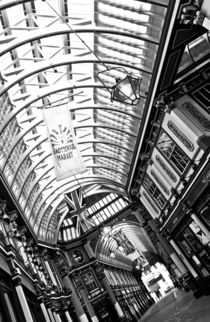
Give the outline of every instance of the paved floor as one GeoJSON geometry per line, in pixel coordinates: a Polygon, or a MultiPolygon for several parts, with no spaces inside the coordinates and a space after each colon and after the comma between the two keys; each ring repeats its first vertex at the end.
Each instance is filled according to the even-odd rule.
{"type": "Polygon", "coordinates": [[[170,294],[163,298],[158,302],[153,305],[144,315],[138,322],[210,322],[210,296],[203,296],[199,299],[195,299],[191,291],[187,292],[182,290],[174,289],[170,294]]]}

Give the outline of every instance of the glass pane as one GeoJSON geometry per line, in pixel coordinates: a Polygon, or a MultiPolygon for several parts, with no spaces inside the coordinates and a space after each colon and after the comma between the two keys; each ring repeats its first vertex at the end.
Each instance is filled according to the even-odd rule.
{"type": "Polygon", "coordinates": [[[189,162],[189,159],[181,149],[163,130],[158,140],[157,146],[167,159],[171,161],[176,168],[182,173],[183,173],[187,166],[189,162]]]}
{"type": "Polygon", "coordinates": [[[202,249],[202,245],[201,244],[193,234],[190,230],[190,228],[189,230],[188,228],[183,231],[183,235],[189,243],[195,252],[200,251],[202,249]]]}
{"type": "Polygon", "coordinates": [[[109,208],[105,208],[104,211],[109,218],[112,214],[108,209],[109,208]]]}
{"type": "MultiPolygon", "coordinates": [[[[6,118],[10,119],[0,137],[0,156],[2,161],[7,160],[6,166],[0,166],[0,170],[15,196],[18,206],[24,210],[26,219],[30,219],[30,226],[38,240],[53,243],[57,237],[57,219],[63,218],[65,203],[64,194],[75,189],[77,181],[89,191],[86,182],[93,182],[93,190],[125,192],[129,172],[145,106],[146,99],[142,98],[135,110],[125,104],[116,102],[110,105],[110,93],[104,88],[98,88],[94,82],[105,64],[91,58],[94,49],[95,58],[100,57],[106,61],[115,62],[114,66],[122,65],[127,66],[126,73],[142,80],[142,92],[148,92],[168,8],[168,0],[146,2],[142,1],[130,0],[128,5],[123,1],[86,0],[64,1],[54,0],[46,1],[8,1],[9,6],[1,12],[0,28],[1,34],[1,69],[0,82],[2,86],[6,79],[5,88],[10,84],[9,88],[1,97],[1,125],[6,118]],[[42,108],[47,108],[68,106],[72,120],[74,131],[83,160],[88,169],[85,173],[77,174],[77,178],[68,177],[65,183],[57,181],[42,108]],[[82,26],[83,32],[79,32],[81,40],[75,32],[69,32],[69,27],[73,30],[82,26]],[[17,133],[21,138],[20,142],[16,141],[17,133]],[[31,102],[30,107],[26,106],[26,101],[31,102]],[[107,35],[106,27],[112,32],[107,35]],[[48,226],[49,234],[44,234],[48,226]],[[95,32],[94,26],[101,31],[95,32]],[[59,199],[61,203],[57,207],[59,199]]],[[[107,75],[101,76],[109,88],[120,75],[119,68],[111,68],[111,72],[107,75]]],[[[67,235],[64,231],[65,241],[76,231],[69,229],[67,235]]],[[[65,219],[62,229],[70,225],[70,221],[65,219]]],[[[100,209],[91,205],[90,214],[100,209]]],[[[109,200],[115,198],[115,193],[109,200]]],[[[8,4],[5,0],[3,7],[8,4]]]]}
{"type": "Polygon", "coordinates": [[[107,208],[107,209],[111,215],[115,214],[114,210],[110,204],[107,208]]]}
{"type": "Polygon", "coordinates": [[[196,61],[206,54],[210,53],[210,45],[208,39],[204,37],[200,37],[199,39],[195,41],[190,44],[189,45],[189,49],[190,53],[193,58],[194,61],[196,61]]]}
{"type": "Polygon", "coordinates": [[[159,189],[150,177],[146,174],[143,184],[145,188],[153,198],[158,204],[162,209],[167,200],[166,199],[163,195],[159,189]]]}
{"type": "Polygon", "coordinates": [[[111,204],[113,205],[112,206],[116,214],[118,211],[118,209],[116,205],[115,206],[115,202],[111,204]]]}
{"type": "Polygon", "coordinates": [[[193,232],[203,245],[207,245],[210,241],[208,237],[205,234],[200,228],[198,224],[196,222],[192,221],[189,226],[190,226],[190,227],[193,232]]]}

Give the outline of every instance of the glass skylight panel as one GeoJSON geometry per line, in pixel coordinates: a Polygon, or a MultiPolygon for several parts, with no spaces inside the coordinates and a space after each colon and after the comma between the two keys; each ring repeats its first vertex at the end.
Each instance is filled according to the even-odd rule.
{"type": "Polygon", "coordinates": [[[100,201],[104,204],[102,205],[106,205],[108,202],[107,197],[107,196],[105,197],[100,201]]]}
{"type": "Polygon", "coordinates": [[[117,199],[115,202],[115,206],[117,210],[116,209],[117,213],[120,209],[121,211],[122,206],[121,208],[121,205],[117,199]]]}
{"type": "Polygon", "coordinates": [[[88,211],[90,215],[94,212],[92,208],[90,207],[89,206],[88,211]]]}
{"type": "Polygon", "coordinates": [[[94,205],[96,204],[92,205],[89,209],[91,209],[93,213],[96,212],[97,212],[97,207],[94,205]]]}
{"type": "Polygon", "coordinates": [[[108,128],[99,128],[97,131],[105,138],[110,138],[110,136],[112,136],[111,139],[110,144],[113,140],[114,143],[118,143],[117,142],[122,144],[122,142],[124,143],[128,143],[129,141],[130,135],[122,130],[122,129],[117,130],[108,128]]]}
{"type": "Polygon", "coordinates": [[[121,198],[118,200],[122,207],[126,207],[127,205],[125,201],[123,201],[125,200],[121,198]]]}
{"type": "Polygon", "coordinates": [[[102,221],[106,220],[108,218],[105,213],[106,212],[102,212],[100,211],[99,215],[102,219],[102,221]]]}
{"type": "Polygon", "coordinates": [[[64,241],[68,241],[67,230],[63,230],[63,233],[64,241]]]}
{"type": "Polygon", "coordinates": [[[67,236],[68,240],[72,239],[72,236],[71,231],[68,227],[67,232],[67,236]]]}
{"type": "Polygon", "coordinates": [[[100,223],[100,222],[96,215],[95,214],[92,218],[96,225],[99,225],[100,223]]]}
{"type": "Polygon", "coordinates": [[[145,58],[138,55],[135,56],[134,53],[131,54],[121,50],[117,48],[100,48],[99,46],[98,50],[98,54],[99,52],[101,56],[105,57],[109,57],[111,56],[113,60],[117,58],[120,58],[122,62],[129,65],[130,64],[132,64],[134,69],[135,65],[139,68],[140,66],[140,62],[142,65],[142,69],[144,69],[150,72],[151,72],[151,63],[153,66],[153,62],[146,59],[146,56],[145,58]]]}
{"type": "Polygon", "coordinates": [[[106,218],[107,218],[107,217],[103,209],[101,210],[100,210],[99,214],[103,216],[103,218],[106,218]],[[106,217],[104,217],[104,216],[105,216],[106,217]]]}
{"type": "Polygon", "coordinates": [[[114,215],[115,211],[114,213],[114,210],[110,204],[108,207],[107,205],[107,209],[111,215],[114,215]]]}
{"type": "Polygon", "coordinates": [[[109,166],[114,167],[118,166],[117,167],[122,170],[127,169],[128,171],[128,167],[126,167],[126,166],[122,161],[122,164],[120,160],[115,160],[111,159],[111,156],[108,157],[100,157],[96,158],[97,162],[98,163],[102,165],[104,165],[102,164],[109,166]]]}
{"type": "Polygon", "coordinates": [[[127,179],[122,177],[124,176],[119,174],[119,173],[112,171],[114,170],[109,170],[102,168],[104,169],[97,168],[99,169],[94,169],[94,172],[99,174],[104,175],[104,173],[107,177],[108,178],[112,180],[113,181],[115,180],[119,182],[126,180],[127,179]]]}
{"type": "Polygon", "coordinates": [[[111,213],[108,205],[105,209],[104,207],[104,211],[108,218],[109,217],[112,215],[112,211],[111,213]]]}
{"type": "Polygon", "coordinates": [[[76,238],[77,236],[76,231],[74,227],[71,228],[72,239],[76,238]]]}
{"type": "Polygon", "coordinates": [[[125,206],[125,203],[123,207],[122,202],[121,204],[120,200],[117,200],[116,199],[115,204],[119,211],[121,209],[125,206]]]}
{"type": "Polygon", "coordinates": [[[67,223],[70,225],[72,225],[72,220],[69,218],[67,218],[67,223]]]}
{"type": "Polygon", "coordinates": [[[104,203],[103,199],[98,201],[100,202],[99,203],[100,207],[104,207],[105,203],[104,203]]]}
{"type": "Polygon", "coordinates": [[[122,147],[123,146],[109,145],[104,144],[100,143],[102,144],[97,144],[96,151],[106,152],[108,153],[112,153],[114,157],[115,155],[117,158],[119,154],[120,157],[126,157],[124,158],[128,161],[131,156],[131,150],[128,149],[130,148],[126,146],[122,147]]]}
{"type": "MultiPolygon", "coordinates": [[[[111,158],[115,159],[115,158],[117,159],[118,157],[119,161],[122,161],[124,165],[129,164],[130,159],[129,155],[127,158],[129,159],[125,160],[124,158],[124,154],[120,155],[121,154],[116,152],[118,151],[114,151],[110,149],[103,150],[105,149],[102,148],[98,148],[98,146],[95,152],[98,153],[106,154],[107,155],[111,158]]],[[[102,155],[101,157],[103,157],[102,155]]]]}
{"type": "MultiPolygon", "coordinates": [[[[11,188],[30,220],[31,227],[36,227],[36,231],[43,228],[41,222],[50,229],[48,242],[53,239],[53,228],[56,221],[56,213],[48,209],[51,202],[54,207],[57,197],[61,199],[65,189],[70,190],[79,185],[73,178],[68,178],[62,188],[62,183],[57,182],[54,170],[45,122],[39,123],[43,118],[42,113],[43,107],[49,108],[57,105],[61,107],[67,103],[71,111],[72,121],[79,148],[84,162],[88,168],[86,172],[77,176],[80,184],[96,184],[95,192],[104,188],[117,191],[121,193],[127,181],[127,175],[132,158],[136,139],[139,129],[145,102],[143,98],[135,110],[126,104],[115,102],[110,102],[110,96],[105,88],[87,87],[98,82],[96,74],[104,69],[105,65],[97,60],[97,56],[90,52],[85,43],[80,40],[70,28],[85,28],[89,31],[78,34],[100,58],[106,57],[110,62],[109,67],[116,66],[124,61],[130,65],[126,71],[142,78],[142,94],[148,91],[151,75],[148,71],[152,70],[158,47],[158,38],[153,42],[155,34],[155,29],[161,30],[166,10],[154,0],[152,4],[141,1],[111,0],[96,1],[90,0],[68,0],[64,2],[55,0],[36,0],[14,5],[3,11],[0,26],[1,35],[16,37],[16,39],[4,43],[0,49],[6,49],[15,42],[18,46],[0,57],[2,69],[2,76],[6,79],[5,86],[14,80],[13,86],[7,92],[15,106],[11,107],[15,110],[30,101],[33,96],[37,95],[37,100],[28,105],[21,113],[16,114],[1,137],[3,142],[12,128],[11,124],[17,120],[21,131],[24,135],[19,143],[11,138],[11,145],[7,144],[8,150],[4,149],[4,158],[8,157],[8,161],[3,173],[7,178],[7,174],[13,174],[11,188]],[[91,28],[95,26],[109,26],[112,31],[119,30],[128,34],[137,34],[135,39],[124,35],[92,32],[91,28]],[[71,31],[64,34],[55,34],[60,29],[71,31]],[[66,16],[69,27],[59,16],[66,16]],[[11,156],[7,155],[10,147],[14,148],[11,156]],[[42,71],[38,68],[43,65],[48,69],[42,71]],[[60,66],[53,66],[62,61],[66,63],[60,66]],[[41,35],[36,38],[30,39],[34,34],[41,35]],[[43,98],[38,99],[42,93],[47,93],[43,98]],[[28,76],[19,80],[20,75],[28,76]],[[18,42],[26,39],[20,46],[18,42]],[[135,66],[143,71],[134,70],[135,66]],[[114,109],[106,110],[107,106],[114,109]],[[85,105],[86,109],[79,108],[85,105]]],[[[104,81],[111,87],[118,75],[118,71],[114,69],[112,75],[104,76],[104,81]]],[[[75,227],[64,236],[66,241],[75,237],[75,227]]],[[[93,208],[97,211],[96,207],[90,207],[89,213],[93,212],[93,208]]],[[[166,0],[161,2],[167,4],[166,0]]]]}
{"type": "Polygon", "coordinates": [[[112,196],[114,195],[108,195],[107,197],[107,201],[110,202],[113,200],[112,196]]]}
{"type": "Polygon", "coordinates": [[[115,206],[115,202],[111,204],[113,205],[112,206],[115,212],[118,212],[118,209],[116,205],[115,206]]]}
{"type": "Polygon", "coordinates": [[[132,121],[132,118],[128,116],[126,118],[124,114],[123,115],[121,114],[115,115],[117,114],[112,113],[112,111],[107,112],[103,111],[98,111],[97,114],[97,120],[99,121],[103,121],[105,124],[106,122],[109,123],[111,125],[115,125],[117,127],[121,127],[123,125],[130,125],[132,121]]]}
{"type": "Polygon", "coordinates": [[[127,55],[130,54],[131,56],[135,56],[144,57],[143,55],[145,50],[136,44],[136,46],[129,41],[126,42],[125,37],[122,41],[122,43],[117,39],[112,36],[107,36],[105,35],[101,36],[97,36],[98,45],[98,49],[96,50],[100,50],[103,55],[103,48],[109,47],[111,50],[116,49],[116,45],[119,52],[123,52],[127,54],[127,55]],[[118,40],[118,42],[115,41],[118,40]]]}
{"type": "Polygon", "coordinates": [[[106,9],[106,5],[102,4],[104,3],[99,3],[98,6],[98,10],[103,12],[103,15],[100,15],[98,19],[99,19],[100,23],[102,23],[106,25],[109,25],[119,28],[120,25],[120,29],[126,29],[131,31],[136,32],[146,33],[147,27],[143,25],[136,25],[136,24],[135,20],[131,20],[132,18],[129,19],[129,21],[126,21],[124,14],[127,12],[123,10],[121,16],[119,12],[119,16],[118,13],[119,8],[116,9],[118,9],[116,13],[115,12],[116,17],[114,17],[114,15],[110,13],[110,8],[107,8],[107,11],[106,9]],[[120,20],[123,21],[123,24],[120,24],[120,20]]]}
{"type": "Polygon", "coordinates": [[[95,203],[95,205],[94,205],[98,211],[99,210],[100,210],[101,207],[100,207],[99,203],[95,203]]]}
{"type": "Polygon", "coordinates": [[[115,181],[122,184],[122,185],[125,184],[126,179],[126,175],[120,174],[114,171],[105,169],[98,169],[97,168],[96,173],[102,174],[100,175],[104,175],[105,174],[107,178],[108,178],[113,181],[115,181]]]}

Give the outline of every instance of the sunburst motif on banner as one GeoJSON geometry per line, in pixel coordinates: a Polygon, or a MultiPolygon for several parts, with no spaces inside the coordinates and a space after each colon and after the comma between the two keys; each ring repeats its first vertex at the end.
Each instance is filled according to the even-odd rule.
{"type": "Polygon", "coordinates": [[[72,135],[70,131],[67,127],[62,125],[63,124],[59,124],[57,129],[53,129],[50,134],[50,136],[53,147],[57,145],[66,145],[72,143],[72,135]]]}

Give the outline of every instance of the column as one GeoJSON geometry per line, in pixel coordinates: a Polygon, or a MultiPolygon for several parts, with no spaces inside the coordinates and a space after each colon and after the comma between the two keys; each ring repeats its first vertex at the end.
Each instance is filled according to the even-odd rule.
{"type": "Polygon", "coordinates": [[[188,269],[190,273],[191,273],[194,278],[198,278],[198,275],[191,265],[182,252],[173,240],[171,238],[170,243],[175,250],[179,255],[182,260],[188,269]]]}
{"type": "Polygon", "coordinates": [[[41,303],[40,305],[44,316],[45,317],[45,321],[47,322],[51,322],[46,308],[44,304],[45,303],[41,303]]]}
{"type": "Polygon", "coordinates": [[[124,313],[121,308],[118,301],[117,301],[116,297],[114,293],[107,282],[106,278],[105,276],[102,280],[104,286],[107,291],[112,302],[114,306],[116,311],[119,318],[124,318],[124,313]]]}
{"type": "MultiPolygon", "coordinates": [[[[126,318],[125,317],[124,313],[121,308],[114,293],[107,282],[104,271],[102,265],[95,265],[95,271],[100,282],[102,282],[104,287],[108,293],[112,303],[114,307],[119,318],[120,319],[126,318]]],[[[113,277],[114,279],[114,276],[113,277]]]]}
{"type": "Polygon", "coordinates": [[[84,301],[86,307],[88,311],[92,321],[95,322],[99,322],[99,321],[96,315],[91,303],[90,302],[86,293],[84,289],[80,289],[80,293],[84,301]]]}
{"type": "Polygon", "coordinates": [[[62,322],[59,314],[54,311],[53,313],[55,321],[58,322],[62,322]]]}
{"type": "Polygon", "coordinates": [[[80,321],[81,322],[89,322],[87,316],[84,311],[79,299],[74,289],[74,287],[69,277],[67,276],[66,275],[63,279],[65,286],[70,289],[72,293],[71,294],[71,299],[77,313],[78,317],[80,321]]]}
{"type": "Polygon", "coordinates": [[[52,322],[56,322],[56,320],[55,320],[51,309],[49,307],[47,310],[49,314],[51,321],[52,322]]]}
{"type": "Polygon", "coordinates": [[[56,313],[58,318],[58,321],[61,322],[62,322],[61,318],[59,313],[56,313]]]}
{"type": "Polygon", "coordinates": [[[175,252],[174,252],[170,254],[170,256],[176,266],[178,270],[181,274],[179,275],[183,276],[187,274],[188,274],[188,270],[187,269],[180,259],[175,252]]]}
{"type": "Polygon", "coordinates": [[[73,322],[68,311],[66,309],[65,314],[66,317],[68,322],[73,322]]]}
{"type": "Polygon", "coordinates": [[[28,305],[23,289],[21,285],[20,284],[15,287],[18,297],[22,310],[23,314],[25,318],[26,322],[34,322],[28,305]]]}
{"type": "Polygon", "coordinates": [[[174,252],[174,247],[173,249],[170,245],[160,233],[156,224],[154,220],[150,220],[148,223],[152,229],[156,234],[158,239],[163,247],[174,263],[180,272],[182,276],[183,276],[189,273],[186,267],[180,259],[178,255],[174,252]]]}

